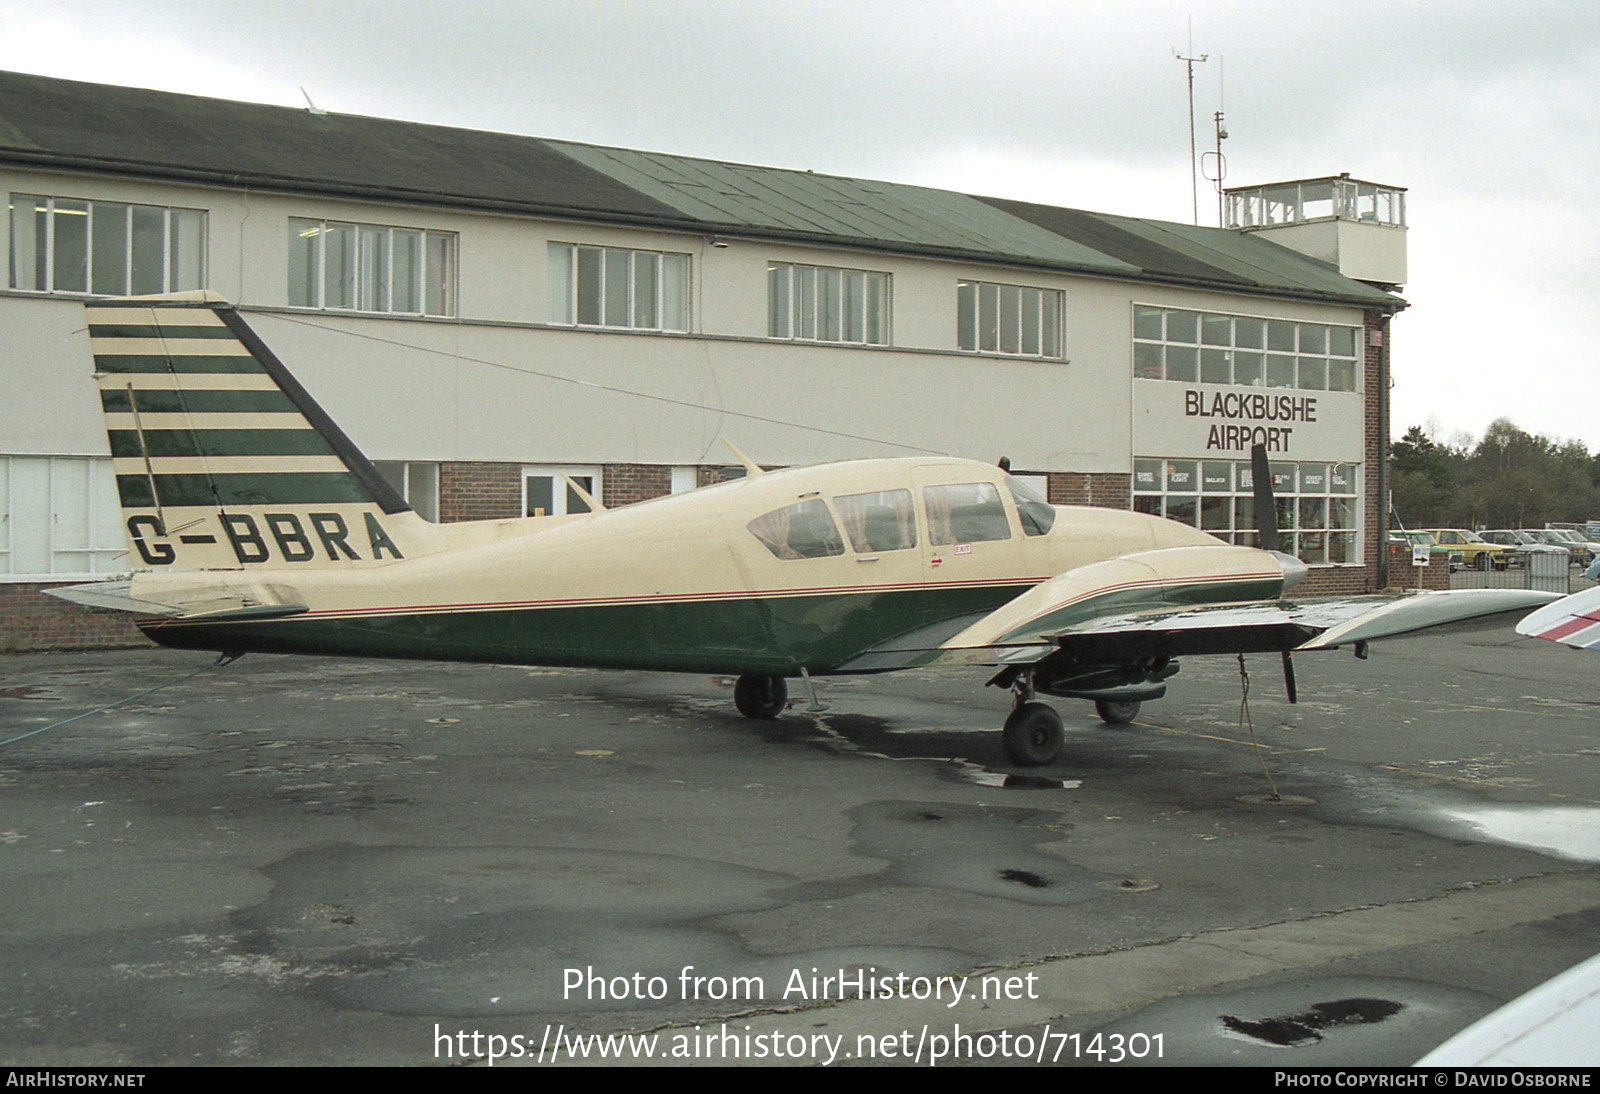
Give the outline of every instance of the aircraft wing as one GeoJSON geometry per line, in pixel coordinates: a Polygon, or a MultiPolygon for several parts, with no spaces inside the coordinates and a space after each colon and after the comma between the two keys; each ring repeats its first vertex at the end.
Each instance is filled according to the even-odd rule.
{"type": "Polygon", "coordinates": [[[1545,605],[1557,595],[1525,590],[1478,590],[1285,601],[1263,588],[1282,585],[1282,575],[1264,572],[1268,553],[1242,548],[1181,548],[1130,556],[1069,571],[1028,591],[995,611],[970,622],[936,645],[931,632],[918,632],[864,653],[845,667],[845,671],[881,671],[938,664],[1031,665],[1051,658],[1083,664],[1129,664],[1163,657],[1330,649],[1479,617],[1545,605]]]}
{"type": "Polygon", "coordinates": [[[1561,598],[1535,611],[1519,622],[1516,627],[1517,633],[1557,642],[1578,648],[1600,649],[1600,586],[1561,598]]]}

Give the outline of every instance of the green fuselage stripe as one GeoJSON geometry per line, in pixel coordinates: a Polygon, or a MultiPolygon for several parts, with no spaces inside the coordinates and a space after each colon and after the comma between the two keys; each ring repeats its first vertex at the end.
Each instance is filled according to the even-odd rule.
{"type": "Polygon", "coordinates": [[[999,607],[1031,586],[1019,584],[664,601],[615,605],[417,612],[351,619],[292,617],[273,621],[220,623],[141,621],[142,630],[156,642],[180,648],[378,657],[713,673],[795,675],[802,667],[815,674],[828,673],[871,648],[919,628],[999,607]]]}

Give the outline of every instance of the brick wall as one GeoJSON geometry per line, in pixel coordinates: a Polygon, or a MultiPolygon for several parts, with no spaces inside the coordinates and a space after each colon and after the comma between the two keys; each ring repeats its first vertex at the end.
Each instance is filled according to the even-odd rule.
{"type": "Polygon", "coordinates": [[[1050,472],[1048,502],[1055,505],[1083,505],[1126,510],[1131,508],[1131,476],[1123,473],[1097,473],[1050,472]]]}
{"type": "Polygon", "coordinates": [[[602,469],[603,493],[602,503],[610,508],[634,503],[670,494],[671,486],[671,468],[659,465],[619,464],[605,464],[602,469]]]}
{"type": "Polygon", "coordinates": [[[82,649],[113,648],[149,644],[131,623],[132,617],[126,613],[77,605],[44,594],[43,589],[70,585],[76,582],[0,584],[0,652],[16,652],[52,649],[82,649]]]}
{"type": "Polygon", "coordinates": [[[439,471],[439,514],[441,522],[451,522],[521,517],[522,489],[520,465],[515,463],[479,462],[441,463],[439,471]]]}

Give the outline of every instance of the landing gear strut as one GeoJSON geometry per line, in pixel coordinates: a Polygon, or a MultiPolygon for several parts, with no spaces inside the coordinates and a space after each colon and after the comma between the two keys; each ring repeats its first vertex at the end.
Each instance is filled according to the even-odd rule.
{"type": "Polygon", "coordinates": [[[1024,670],[1011,685],[1015,704],[1003,727],[1002,742],[1007,758],[1017,766],[1041,766],[1053,762],[1060,753],[1064,738],[1062,722],[1056,711],[1049,704],[1033,701],[1032,673],[1024,670]]]}
{"type": "Polygon", "coordinates": [[[734,691],[734,703],[739,712],[748,718],[770,720],[783,713],[787,706],[788,689],[785,679],[779,676],[742,675],[736,681],[734,691]]]}

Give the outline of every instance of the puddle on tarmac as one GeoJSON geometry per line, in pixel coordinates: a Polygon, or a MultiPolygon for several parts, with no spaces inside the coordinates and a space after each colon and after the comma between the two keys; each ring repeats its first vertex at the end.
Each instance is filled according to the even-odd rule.
{"type": "Polygon", "coordinates": [[[983,786],[1012,789],[1078,789],[1082,784],[1081,780],[1017,773],[995,772],[971,763],[960,763],[958,769],[962,780],[983,786]]]}
{"type": "Polygon", "coordinates": [[[1420,981],[1372,977],[1335,977],[1239,990],[1231,993],[1190,995],[1160,1001],[1097,1031],[1106,1034],[1163,1031],[1162,1057],[1146,1056],[1144,1063],[1309,1066],[1408,1066],[1449,1036],[1495,1008],[1498,1001],[1482,993],[1420,981]]]}
{"type": "Polygon", "coordinates": [[[1287,1047],[1315,1043],[1324,1039],[1323,1031],[1338,1026],[1377,1023],[1398,1014],[1406,1004],[1390,1000],[1369,998],[1354,998],[1315,1003],[1301,1014],[1254,1018],[1225,1014],[1220,1017],[1225,1036],[1235,1036],[1267,1044],[1287,1047]]]}

